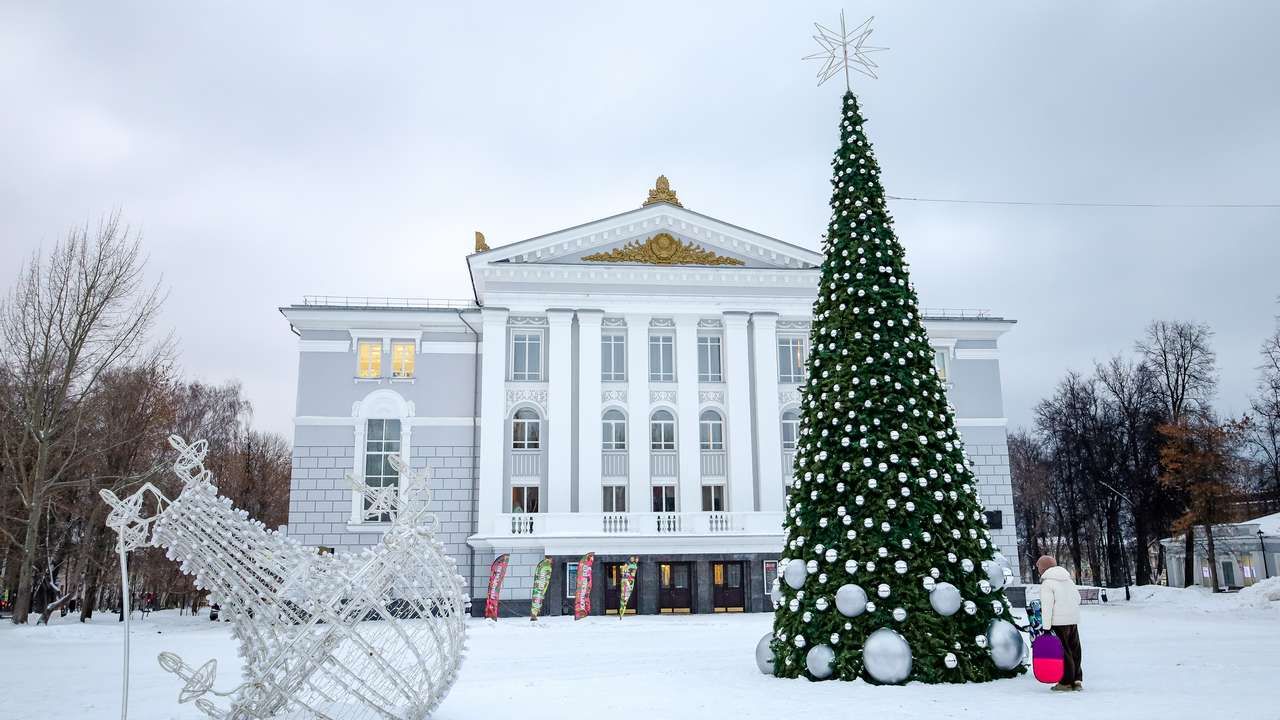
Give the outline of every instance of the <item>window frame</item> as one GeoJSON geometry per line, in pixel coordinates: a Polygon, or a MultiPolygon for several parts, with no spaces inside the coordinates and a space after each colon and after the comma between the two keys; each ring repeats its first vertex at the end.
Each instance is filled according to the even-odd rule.
{"type": "Polygon", "coordinates": [[[807,380],[807,359],[809,351],[807,338],[799,336],[778,336],[777,341],[778,365],[778,383],[783,384],[801,384],[807,380]],[[784,367],[784,358],[788,359],[784,367]]]}
{"type": "Polygon", "coordinates": [[[565,593],[566,600],[576,600],[577,582],[578,572],[580,564],[578,561],[570,561],[565,563],[565,578],[566,582],[565,593]]]}
{"type": "Polygon", "coordinates": [[[699,414],[699,447],[702,452],[723,452],[725,448],[725,422],[723,414],[712,408],[706,408],[699,414]]]}
{"type": "Polygon", "coordinates": [[[951,382],[951,350],[947,346],[932,346],[933,352],[933,366],[937,375],[944,384],[951,382]],[[941,360],[941,368],[939,365],[939,360],[941,360]]]}
{"type": "Polygon", "coordinates": [[[650,433],[650,452],[671,452],[677,450],[676,437],[675,415],[665,408],[657,408],[650,415],[649,421],[650,433]],[[660,440],[655,440],[654,432],[661,427],[660,440]],[[667,419],[658,419],[660,413],[665,415],[667,419]]]}
{"type": "Polygon", "coordinates": [[[627,451],[627,419],[624,413],[616,408],[608,408],[602,415],[601,421],[602,437],[602,451],[627,451]]]}
{"type": "MultiPolygon", "coordinates": [[[[367,487],[383,488],[393,486],[398,487],[400,482],[399,473],[391,466],[387,458],[392,455],[399,455],[402,449],[404,427],[401,418],[366,418],[365,423],[364,444],[361,457],[361,482],[367,487]],[[379,464],[382,471],[371,476],[369,472],[369,463],[371,454],[382,458],[379,464]],[[381,429],[376,438],[373,430],[375,422],[381,429]],[[380,480],[376,485],[370,483],[371,477],[380,480]],[[393,432],[388,432],[389,424],[394,424],[393,432]],[[374,449],[374,443],[378,443],[378,448],[374,449]]],[[[383,513],[376,519],[368,518],[364,515],[368,508],[368,497],[363,497],[357,504],[357,518],[360,523],[389,523],[391,519],[389,513],[383,513]]]]}
{"type": "Polygon", "coordinates": [[[511,433],[510,450],[517,451],[542,450],[541,441],[541,430],[542,418],[539,412],[533,408],[525,406],[517,409],[510,418],[511,433]],[[535,430],[531,440],[529,431],[531,427],[535,430]],[[524,413],[531,413],[533,417],[529,417],[524,413]]]}
{"type": "Polygon", "coordinates": [[[545,335],[543,330],[539,329],[520,328],[511,332],[508,352],[510,380],[514,382],[543,382],[545,377],[545,335]],[[517,358],[523,359],[525,369],[517,370],[517,358]],[[536,370],[530,372],[529,367],[531,357],[537,364],[536,370]],[[530,353],[529,349],[531,344],[537,344],[537,353],[530,353]]]}
{"type": "Polygon", "coordinates": [[[536,482],[511,482],[511,489],[509,509],[510,514],[536,514],[541,512],[541,502],[540,484],[536,482]],[[517,494],[522,501],[520,510],[516,510],[517,494]],[[531,497],[533,501],[534,510],[529,509],[531,497]]]}
{"type": "Polygon", "coordinates": [[[606,483],[602,485],[602,512],[609,513],[623,513],[627,512],[627,485],[624,483],[606,483]],[[621,499],[621,509],[618,508],[618,504],[619,496],[621,499]],[[608,508],[611,504],[613,509],[608,508]],[[607,498],[611,502],[606,502],[607,498]]]}
{"type": "Polygon", "coordinates": [[[697,336],[698,374],[698,383],[724,383],[723,366],[723,341],[720,335],[706,334],[697,336]]]}
{"type": "Polygon", "coordinates": [[[798,411],[794,409],[786,409],[781,413],[780,429],[781,427],[780,436],[781,446],[784,451],[795,451],[798,445],[799,432],[800,426],[800,419],[798,411]],[[788,429],[789,425],[793,427],[790,440],[788,440],[788,429]]]}
{"type": "Polygon", "coordinates": [[[671,383],[676,381],[675,356],[675,337],[673,333],[651,333],[648,340],[649,374],[649,383],[671,383]],[[657,353],[656,357],[659,366],[667,366],[655,368],[655,349],[657,353]]]}
{"type": "Polygon", "coordinates": [[[375,339],[361,338],[356,341],[356,358],[357,364],[356,377],[360,379],[382,379],[382,361],[383,339],[375,339]],[[365,348],[371,348],[370,358],[366,359],[364,355],[365,348]],[[365,367],[367,362],[370,367],[365,367]]]}
{"type": "Polygon", "coordinates": [[[701,493],[702,509],[703,512],[725,512],[725,486],[722,482],[714,484],[703,484],[701,493]],[[718,503],[719,507],[715,507],[718,503]]]}
{"type": "Polygon", "coordinates": [[[679,512],[678,503],[678,496],[676,492],[676,485],[669,483],[651,485],[651,502],[650,507],[653,508],[652,512],[659,513],[666,513],[679,512]],[[657,508],[653,506],[659,498],[659,492],[661,495],[663,508],[657,508]],[[671,505],[669,509],[664,509],[667,505],[671,505]]]}
{"type": "Polygon", "coordinates": [[[412,340],[401,340],[390,340],[391,358],[391,378],[398,379],[409,379],[415,377],[416,367],[417,343],[412,340]],[[397,350],[408,347],[407,358],[397,358],[397,350]],[[404,372],[403,368],[397,369],[398,360],[407,360],[408,371],[404,372]]]}
{"type": "Polygon", "coordinates": [[[627,382],[626,367],[627,363],[626,334],[610,332],[601,335],[601,382],[627,382]]]}

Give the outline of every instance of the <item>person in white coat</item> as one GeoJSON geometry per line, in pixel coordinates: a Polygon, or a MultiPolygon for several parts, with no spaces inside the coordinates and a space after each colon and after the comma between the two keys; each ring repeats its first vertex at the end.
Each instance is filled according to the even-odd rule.
{"type": "Polygon", "coordinates": [[[1081,647],[1078,629],[1080,600],[1079,592],[1068,571],[1056,565],[1055,558],[1045,555],[1035,563],[1041,579],[1041,603],[1042,623],[1045,630],[1054,632],[1062,643],[1064,656],[1064,673],[1060,682],[1051,688],[1055,691],[1082,691],[1081,647]]]}

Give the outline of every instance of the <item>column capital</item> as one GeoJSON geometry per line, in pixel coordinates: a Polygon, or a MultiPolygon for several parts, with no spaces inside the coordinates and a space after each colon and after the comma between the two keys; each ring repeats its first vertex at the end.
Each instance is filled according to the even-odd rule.
{"type": "Polygon", "coordinates": [[[574,315],[574,310],[563,308],[553,308],[546,311],[549,325],[554,326],[567,326],[572,322],[574,315]]]}
{"type": "Polygon", "coordinates": [[[604,315],[604,311],[600,309],[579,309],[576,311],[579,324],[585,326],[599,326],[602,322],[604,315]]]}
{"type": "Polygon", "coordinates": [[[752,314],[751,319],[754,324],[761,327],[775,327],[779,319],[779,314],[775,312],[756,312],[752,314]]]}
{"type": "Polygon", "coordinates": [[[752,314],[744,311],[727,311],[722,314],[722,319],[726,328],[732,327],[737,328],[741,328],[746,326],[752,314]]]}
{"type": "Polygon", "coordinates": [[[696,329],[700,320],[702,319],[702,315],[693,314],[673,315],[672,317],[677,328],[687,328],[691,327],[696,329]]]}
{"type": "Polygon", "coordinates": [[[482,322],[487,325],[499,324],[500,323],[505,324],[510,314],[508,308],[496,307],[489,307],[482,308],[482,322]]]}

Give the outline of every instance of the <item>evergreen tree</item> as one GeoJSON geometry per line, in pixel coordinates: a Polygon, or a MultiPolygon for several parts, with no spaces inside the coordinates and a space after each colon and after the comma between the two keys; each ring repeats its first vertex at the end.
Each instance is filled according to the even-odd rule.
{"type": "Polygon", "coordinates": [[[844,94],[840,145],[833,162],[832,216],[824,243],[825,258],[814,312],[795,473],[788,490],[785,533],[772,641],[775,674],[785,677],[867,679],[873,682],[923,681],[927,683],[981,681],[1022,673],[1022,639],[1007,621],[1012,619],[1003,590],[1003,559],[992,544],[978,493],[922,320],[902,246],[893,231],[877,166],[854,93],[844,94]],[[906,667],[901,652],[909,646],[911,659],[906,667]]]}

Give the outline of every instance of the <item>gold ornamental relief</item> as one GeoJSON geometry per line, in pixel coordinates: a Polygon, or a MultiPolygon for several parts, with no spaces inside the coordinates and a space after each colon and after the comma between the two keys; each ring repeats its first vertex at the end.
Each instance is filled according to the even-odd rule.
{"type": "Polygon", "coordinates": [[[635,263],[663,265],[699,265],[722,266],[741,266],[745,263],[738,259],[719,255],[692,243],[685,243],[667,233],[659,233],[642,242],[633,241],[620,248],[605,252],[584,256],[582,260],[588,262],[635,263]]]}

